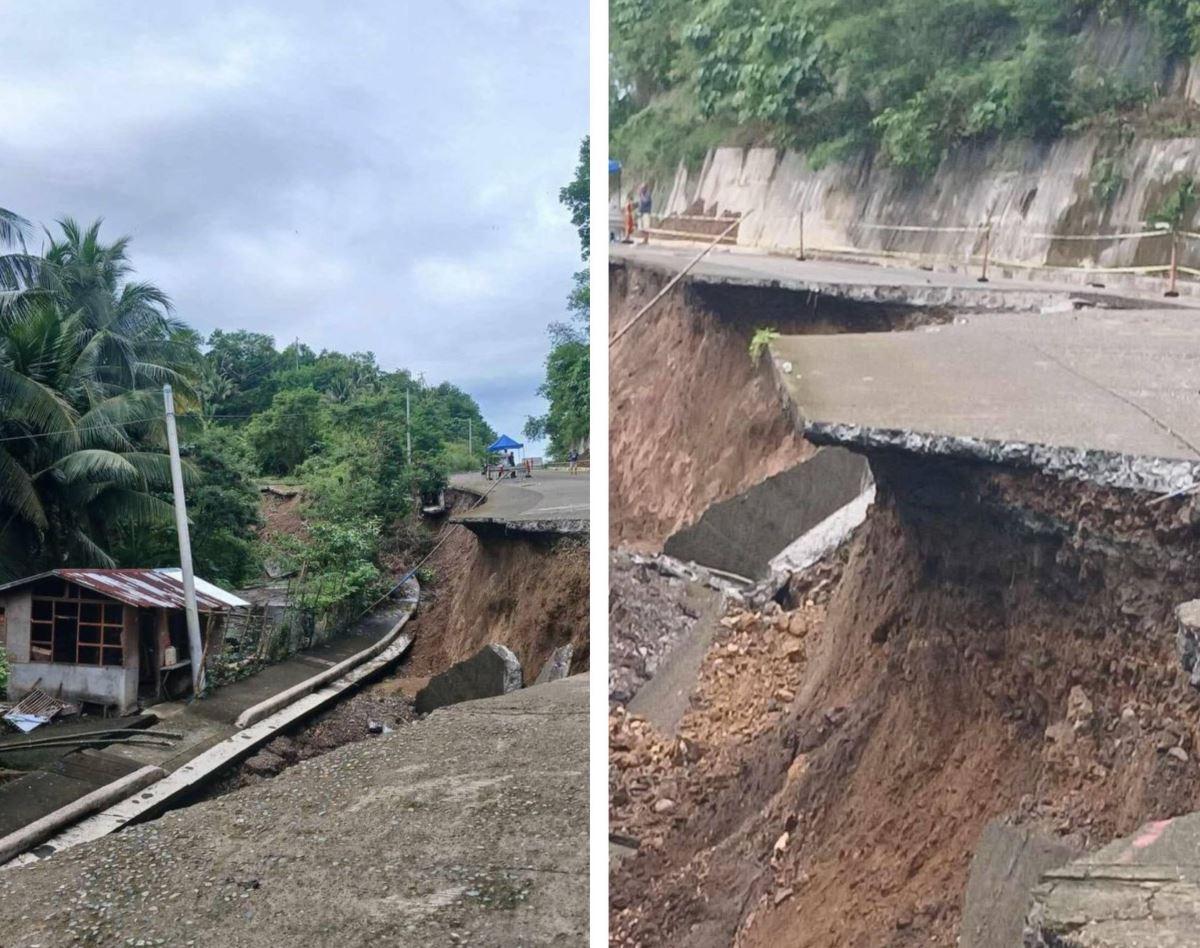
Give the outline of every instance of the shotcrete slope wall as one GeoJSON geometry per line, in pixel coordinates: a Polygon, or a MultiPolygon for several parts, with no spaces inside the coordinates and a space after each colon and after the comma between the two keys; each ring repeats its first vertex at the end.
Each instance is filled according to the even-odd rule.
{"type": "Polygon", "coordinates": [[[736,496],[710,507],[696,522],[668,538],[663,551],[669,555],[756,579],[766,578],[772,559],[793,541],[840,508],[854,500],[871,481],[867,464],[862,456],[837,447],[823,448],[805,462],[765,480],[736,496]]]}

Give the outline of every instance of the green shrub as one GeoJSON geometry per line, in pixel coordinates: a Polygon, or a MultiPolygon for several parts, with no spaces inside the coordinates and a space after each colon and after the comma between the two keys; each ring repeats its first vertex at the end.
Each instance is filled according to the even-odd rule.
{"type": "Polygon", "coordinates": [[[1114,156],[1109,155],[1098,159],[1092,167],[1090,175],[1090,184],[1093,197],[1101,207],[1109,206],[1123,187],[1125,183],[1124,173],[1120,166],[1119,160],[1114,156]]]}
{"type": "Polygon", "coordinates": [[[778,338],[780,334],[773,328],[759,328],[753,335],[749,345],[749,354],[752,361],[755,365],[759,364],[763,354],[768,348],[772,341],[778,338]]]}

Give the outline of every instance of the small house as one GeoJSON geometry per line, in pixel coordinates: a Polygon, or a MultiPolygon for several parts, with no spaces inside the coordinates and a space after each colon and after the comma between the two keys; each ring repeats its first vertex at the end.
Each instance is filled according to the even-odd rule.
{"type": "MultiPolygon", "coordinates": [[[[65,700],[103,705],[124,713],[145,702],[191,690],[190,659],[182,579],[179,569],[57,569],[0,586],[0,605],[5,617],[9,674],[8,697],[18,700],[35,688],[65,700]]],[[[211,640],[220,649],[225,616],[250,604],[199,578],[194,581],[205,653],[211,640]]]]}

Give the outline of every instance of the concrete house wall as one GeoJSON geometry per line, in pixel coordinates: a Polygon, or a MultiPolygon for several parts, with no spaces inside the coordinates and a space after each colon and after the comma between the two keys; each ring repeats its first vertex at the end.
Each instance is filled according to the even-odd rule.
{"type": "Polygon", "coordinates": [[[139,658],[136,609],[123,604],[123,667],[111,667],[30,661],[31,591],[24,590],[11,593],[4,602],[7,621],[7,648],[10,667],[8,693],[10,699],[18,700],[36,687],[53,696],[69,700],[117,706],[121,714],[136,708],[138,697],[139,658]]]}

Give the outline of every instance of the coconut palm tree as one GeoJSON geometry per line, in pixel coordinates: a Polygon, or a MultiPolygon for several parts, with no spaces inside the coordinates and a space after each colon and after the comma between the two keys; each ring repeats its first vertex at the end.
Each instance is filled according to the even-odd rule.
{"type": "Polygon", "coordinates": [[[175,386],[185,407],[193,396],[198,354],[183,325],[173,314],[169,297],[151,284],[129,280],[126,237],[106,245],[99,240],[99,221],[84,230],[69,218],[61,222],[62,238],[52,235],[35,284],[14,290],[25,302],[0,321],[0,577],[19,575],[51,565],[115,565],[106,548],[115,528],[168,521],[172,509],[154,493],[169,486],[169,467],[165,453],[160,386],[165,381],[175,386]]]}
{"type": "Polygon", "coordinates": [[[27,300],[30,289],[37,284],[39,277],[39,259],[26,252],[24,241],[31,228],[28,221],[11,211],[0,207],[0,252],[0,275],[0,321],[14,316],[27,300]]]}

